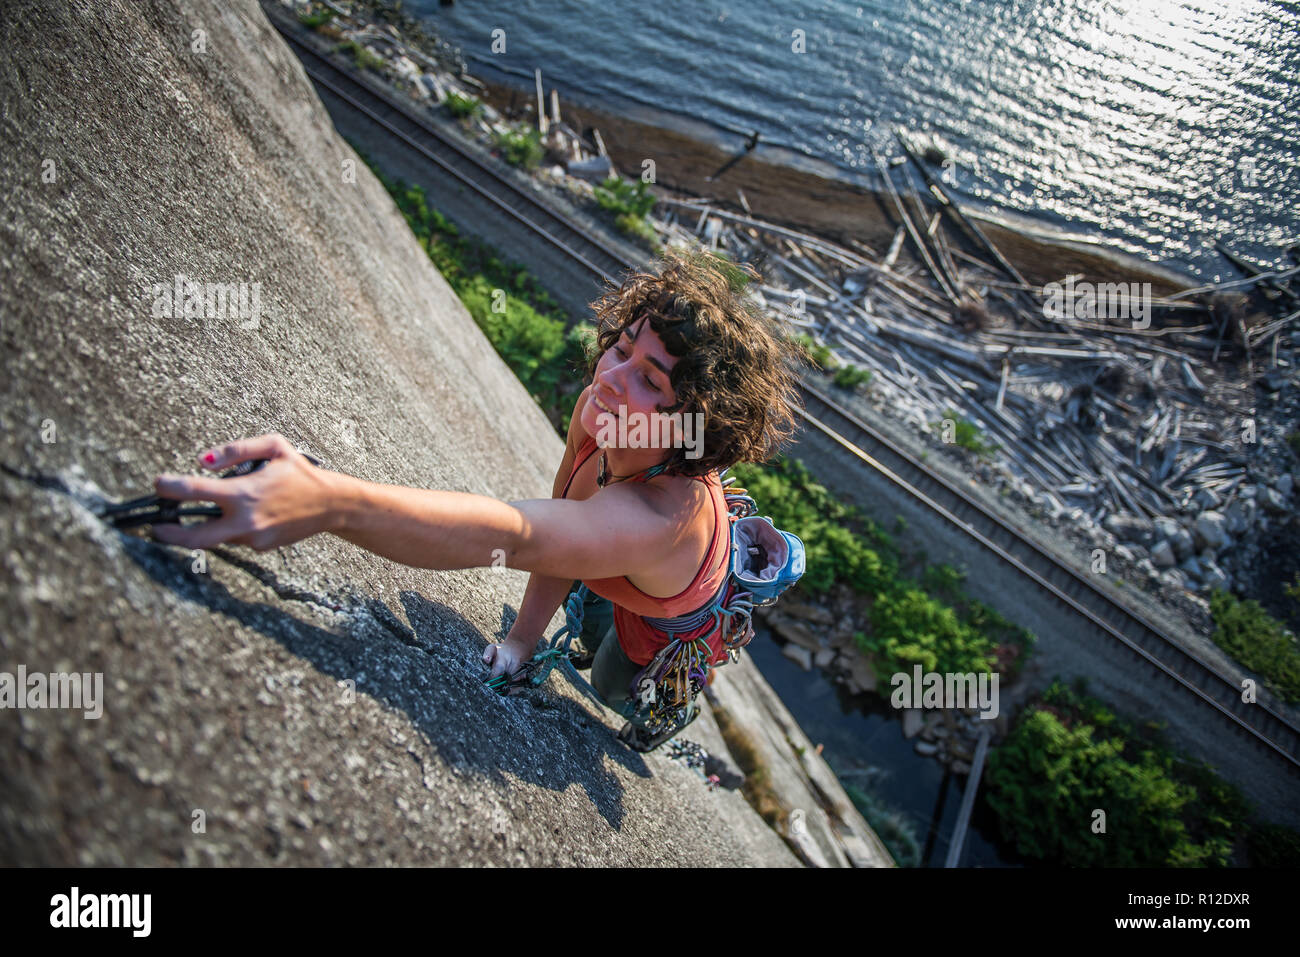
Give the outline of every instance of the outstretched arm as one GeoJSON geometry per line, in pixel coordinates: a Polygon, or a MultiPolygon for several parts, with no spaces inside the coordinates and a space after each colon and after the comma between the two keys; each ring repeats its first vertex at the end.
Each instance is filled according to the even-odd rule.
{"type": "Polygon", "coordinates": [[[370,482],[312,466],[279,435],[240,441],[218,449],[203,463],[214,470],[255,458],[269,458],[266,466],[246,476],[229,479],[160,476],[156,483],[159,494],[172,499],[213,501],[223,509],[222,518],[191,527],[159,526],[154,531],[160,540],[196,549],[230,542],[264,550],[291,543],[321,532],[330,532],[391,560],[419,568],[453,569],[500,564],[567,580],[635,574],[668,556],[677,530],[625,483],[608,487],[584,502],[548,499],[507,503],[471,493],[407,488],[370,482]]]}
{"type": "Polygon", "coordinates": [[[507,503],[475,494],[384,485],[337,474],[331,481],[329,531],[382,556],[415,567],[447,570],[503,563],[508,566],[566,580],[632,575],[663,559],[671,541],[664,518],[650,508],[625,485],[615,485],[586,500],[537,499],[507,503]]]}

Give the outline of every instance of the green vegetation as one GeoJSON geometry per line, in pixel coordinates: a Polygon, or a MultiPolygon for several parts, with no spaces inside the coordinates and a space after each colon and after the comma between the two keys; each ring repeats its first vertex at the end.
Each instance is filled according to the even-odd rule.
{"type": "Polygon", "coordinates": [[[645,216],[653,209],[656,201],[645,182],[639,179],[630,182],[618,177],[611,177],[594,187],[594,196],[598,205],[613,215],[614,224],[619,231],[639,241],[653,252],[655,256],[661,255],[657,235],[645,216]]]}
{"type": "Polygon", "coordinates": [[[1001,446],[985,442],[979,428],[973,423],[961,417],[955,410],[947,409],[944,414],[946,419],[933,425],[943,434],[949,420],[954,423],[952,443],[968,449],[980,456],[986,456],[997,450],[1001,446]]]}
{"type": "Polygon", "coordinates": [[[430,209],[423,189],[389,177],[366,159],[405,217],[417,239],[497,351],[562,434],[566,433],[582,378],[580,370],[585,366],[586,347],[595,331],[581,324],[566,332],[566,315],[549,295],[522,267],[502,261],[490,246],[459,235],[459,230],[436,209],[430,209]]]}
{"type": "Polygon", "coordinates": [[[900,555],[890,536],[856,509],[837,500],[799,462],[780,457],[768,466],[739,465],[732,471],[777,526],[796,534],[805,544],[807,569],[797,588],[819,595],[842,582],[870,603],[870,632],[856,635],[859,646],[872,657],[877,674],[886,685],[890,676],[920,663],[926,671],[989,672],[997,665],[1006,680],[1017,672],[1033,636],[974,599],[967,598],[959,587],[963,574],[944,565],[924,571],[921,583],[910,580],[900,571],[900,555]]]}
{"type": "Polygon", "coordinates": [[[1287,827],[1270,823],[1255,823],[1247,835],[1247,845],[1250,856],[1250,864],[1254,867],[1277,868],[1283,867],[1294,868],[1300,865],[1300,833],[1287,827]]]}
{"type": "Polygon", "coordinates": [[[309,29],[316,29],[332,21],[336,15],[332,10],[326,8],[322,10],[314,13],[303,12],[299,14],[298,18],[300,23],[309,29]]]}
{"type": "Polygon", "coordinates": [[[800,332],[789,336],[790,340],[801,348],[809,363],[820,371],[830,371],[835,368],[836,361],[829,347],[816,342],[810,334],[800,332]]]}
{"type": "Polygon", "coordinates": [[[1268,687],[1292,704],[1300,700],[1300,648],[1295,637],[1281,623],[1274,619],[1254,600],[1240,600],[1228,592],[1216,588],[1210,595],[1210,607],[1216,630],[1211,639],[1247,668],[1263,676],[1268,687]]]}
{"type": "Polygon", "coordinates": [[[1297,572],[1293,582],[1283,586],[1284,593],[1288,598],[1297,603],[1300,603],[1300,572],[1297,572]]]}
{"type": "Polygon", "coordinates": [[[335,50],[342,51],[349,51],[353,55],[356,67],[360,70],[371,69],[378,71],[385,65],[384,59],[359,43],[349,40],[339,45],[335,50]]]}
{"type": "Polygon", "coordinates": [[[856,390],[859,386],[869,384],[872,374],[870,370],[850,365],[842,365],[835,372],[832,378],[833,383],[839,387],[851,391],[856,390]]]}
{"type": "Polygon", "coordinates": [[[448,91],[445,103],[452,116],[458,119],[472,118],[481,115],[483,111],[482,103],[476,98],[471,96],[463,96],[453,91],[448,91]]]}
{"type": "Polygon", "coordinates": [[[706,264],[711,266],[725,277],[731,289],[735,292],[740,293],[748,286],[752,279],[740,268],[733,261],[725,250],[714,251],[703,247],[699,252],[702,261],[706,264]]]}
{"type": "Polygon", "coordinates": [[[511,130],[494,134],[494,143],[501,150],[506,161],[512,165],[527,170],[537,169],[545,153],[540,141],[540,135],[534,128],[523,131],[511,130]]]}
{"type": "Polygon", "coordinates": [[[809,362],[819,371],[832,374],[832,380],[835,385],[853,392],[860,386],[870,382],[872,374],[869,370],[853,365],[842,363],[836,359],[830,348],[815,341],[811,335],[800,332],[789,336],[790,340],[802,349],[809,362]]]}
{"type": "Polygon", "coordinates": [[[1002,834],[1025,856],[1047,865],[1086,867],[1166,867],[1227,866],[1235,838],[1248,828],[1249,805],[1241,793],[1204,765],[1180,759],[1165,746],[1154,729],[1141,730],[1125,722],[1096,701],[1057,682],[1044,693],[1040,702],[1025,709],[1005,741],[990,753],[985,774],[985,800],[999,817],[1002,834]],[[1105,833],[1093,833],[1100,820],[1095,811],[1104,811],[1105,833]]]}

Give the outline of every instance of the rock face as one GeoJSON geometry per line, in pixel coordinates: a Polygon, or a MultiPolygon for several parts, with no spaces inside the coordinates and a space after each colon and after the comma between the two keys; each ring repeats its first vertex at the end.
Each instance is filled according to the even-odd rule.
{"type": "Polygon", "coordinates": [[[527,577],[511,570],[427,571],[395,565],[327,535],[264,554],[233,546],[195,555],[108,528],[93,513],[100,500],[148,492],[158,471],[192,471],[199,450],[224,440],[277,430],[330,467],[382,482],[476,492],[507,500],[547,496],[563,445],[419,248],[383,189],[335,132],[300,67],[252,1],[11,3],[0,23],[6,56],[0,71],[0,185],[7,209],[0,226],[2,367],[0,671],[103,673],[102,718],[69,709],[0,711],[0,860],[20,865],[361,864],[795,865],[795,857],[735,791],[709,792],[695,773],[658,754],[641,757],[616,742],[617,719],[556,678],[526,696],[502,700],[482,687],[481,649],[511,621],[527,577]],[[161,293],[180,277],[244,291],[245,312],[189,318],[161,293]]]}

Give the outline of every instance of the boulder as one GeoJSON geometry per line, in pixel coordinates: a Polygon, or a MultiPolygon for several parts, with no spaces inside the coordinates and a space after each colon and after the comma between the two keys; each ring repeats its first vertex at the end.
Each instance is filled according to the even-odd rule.
{"type": "Polygon", "coordinates": [[[859,654],[853,657],[850,673],[851,680],[864,691],[870,692],[875,691],[877,684],[877,678],[875,670],[869,657],[859,654]]]}
{"type": "Polygon", "coordinates": [[[853,628],[846,629],[841,626],[836,628],[829,636],[829,646],[841,652],[854,653],[858,650],[853,628]]]}
{"type": "Polygon", "coordinates": [[[1207,488],[1201,488],[1193,497],[1193,501],[1196,506],[1202,509],[1217,509],[1221,504],[1221,499],[1217,493],[1211,489],[1207,488]]]}
{"type": "Polygon", "coordinates": [[[922,728],[924,719],[924,713],[922,709],[916,708],[910,708],[908,709],[902,709],[902,730],[905,738],[909,739],[915,737],[922,728]]]}
{"type": "Polygon", "coordinates": [[[1257,498],[1263,508],[1268,512],[1274,514],[1284,514],[1289,511],[1287,501],[1278,490],[1267,486],[1259,486],[1257,498]]]}
{"type": "Polygon", "coordinates": [[[1226,590],[1230,588],[1231,579],[1214,561],[1201,562],[1202,572],[1202,580],[1207,587],[1226,590]]]}
{"type": "Polygon", "coordinates": [[[938,750],[938,745],[934,743],[923,740],[918,740],[914,742],[914,748],[917,754],[928,757],[934,756],[938,750]]]}
{"type": "Polygon", "coordinates": [[[1290,471],[1282,474],[1274,484],[1275,490],[1285,499],[1291,496],[1294,486],[1294,479],[1290,471]]]}
{"type": "Polygon", "coordinates": [[[813,660],[816,667],[820,669],[825,669],[829,668],[836,657],[835,649],[827,648],[821,650],[816,653],[813,660]]]}
{"type": "Polygon", "coordinates": [[[774,614],[768,618],[769,627],[786,641],[798,645],[811,651],[821,650],[822,643],[808,625],[803,622],[781,615],[774,614]]]}
{"type": "Polygon", "coordinates": [[[1192,535],[1187,529],[1180,527],[1168,540],[1178,561],[1182,561],[1191,556],[1195,553],[1195,543],[1192,535]]]}
{"type": "Polygon", "coordinates": [[[1171,568],[1162,572],[1159,579],[1161,583],[1167,587],[1179,589],[1186,587],[1186,576],[1177,568],[1171,568]]]}
{"type": "Polygon", "coordinates": [[[1193,527],[1193,539],[1196,543],[1197,550],[1210,549],[1217,551],[1227,544],[1227,519],[1223,512],[1209,511],[1196,516],[1196,523],[1193,527]]]}
{"type": "Polygon", "coordinates": [[[1223,511],[1226,521],[1226,527],[1229,534],[1239,537],[1248,531],[1253,523],[1257,506],[1253,499],[1243,499],[1239,498],[1226,507],[1223,511]]]}
{"type": "Polygon", "coordinates": [[[806,671],[810,671],[812,667],[812,653],[807,649],[792,643],[787,643],[782,647],[781,651],[783,655],[793,661],[806,671]]]}
{"type": "Polygon", "coordinates": [[[1151,552],[1151,561],[1156,568],[1167,568],[1176,565],[1176,557],[1173,549],[1169,541],[1165,540],[1156,543],[1151,552]]]}
{"type": "Polygon", "coordinates": [[[1159,516],[1153,520],[1154,531],[1157,537],[1163,539],[1168,540],[1173,538],[1181,528],[1180,524],[1177,520],[1167,516],[1159,516]]]}
{"type": "Polygon", "coordinates": [[[1195,521],[1194,532],[1196,543],[1201,548],[1208,548],[1216,551],[1224,547],[1227,543],[1226,517],[1221,513],[1213,510],[1201,513],[1195,521]]]}
{"type": "Polygon", "coordinates": [[[832,612],[824,607],[807,603],[786,602],[781,605],[782,612],[788,616],[823,625],[830,625],[835,621],[832,612]]]}

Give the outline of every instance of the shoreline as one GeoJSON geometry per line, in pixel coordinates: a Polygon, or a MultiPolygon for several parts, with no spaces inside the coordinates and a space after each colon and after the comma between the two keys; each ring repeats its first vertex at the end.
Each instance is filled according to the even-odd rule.
{"type": "MultiPolygon", "coordinates": [[[[646,158],[655,161],[655,186],[666,192],[692,198],[706,198],[743,213],[736,190],[742,190],[754,216],[846,244],[850,239],[862,242],[883,258],[898,225],[887,194],[845,179],[842,173],[824,161],[761,143],[714,182],[705,180],[744,149],[743,136],[722,132],[700,121],[673,117],[674,126],[659,125],[650,108],[638,105],[633,118],[566,93],[560,103],[561,119],[581,134],[591,127],[598,129],[613,163],[622,175],[636,175],[646,158]]],[[[1154,296],[1162,296],[1199,284],[1195,275],[1146,261],[1096,242],[1044,235],[1027,224],[1010,224],[963,207],[993,242],[1032,284],[1042,285],[1076,273],[1091,281],[1150,282],[1154,296]]],[[[483,100],[510,119],[536,115],[535,90],[477,73],[473,75],[484,86],[483,100]]]]}

